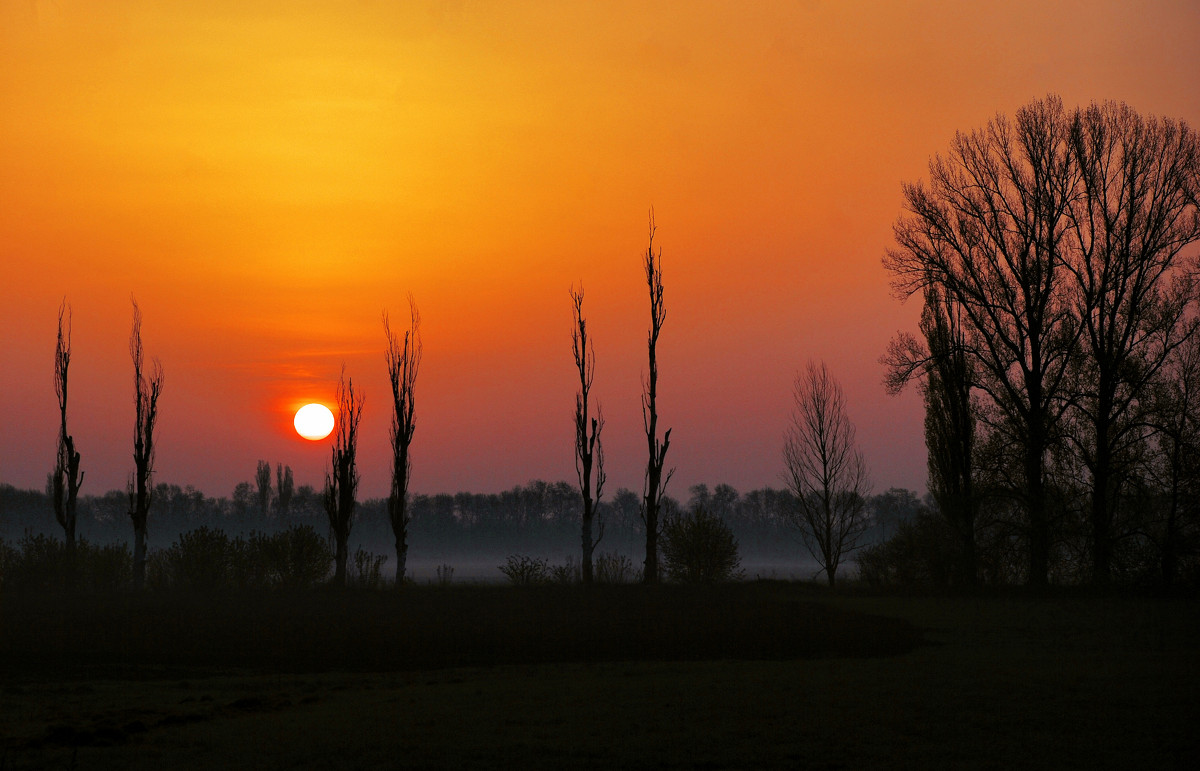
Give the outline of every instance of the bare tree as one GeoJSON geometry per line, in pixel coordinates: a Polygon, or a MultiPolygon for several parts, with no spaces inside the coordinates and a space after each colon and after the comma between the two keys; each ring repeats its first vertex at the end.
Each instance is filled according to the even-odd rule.
{"type": "Polygon", "coordinates": [[[948,157],[935,157],[930,164],[930,183],[904,184],[907,213],[894,226],[898,247],[887,254],[883,263],[894,274],[893,285],[902,297],[934,285],[961,310],[966,348],[976,367],[975,385],[997,409],[984,413],[991,429],[1007,439],[1006,446],[1019,448],[1022,478],[1016,491],[1026,509],[1030,583],[1041,586],[1048,582],[1051,538],[1046,463],[1069,398],[1068,370],[1078,337],[1078,324],[1062,287],[1069,277],[1065,267],[1068,209],[1078,190],[1078,177],[1070,148],[1070,124],[1057,97],[1052,96],[1019,109],[1014,123],[999,115],[984,129],[956,136],[948,157]]]}
{"type": "Polygon", "coordinates": [[[572,345],[573,357],[580,384],[575,401],[575,463],[582,501],[581,546],[582,550],[581,579],[585,585],[593,582],[593,552],[604,535],[604,520],[599,518],[597,537],[593,540],[593,523],[606,479],[603,450],[600,437],[604,424],[603,416],[598,404],[595,417],[590,414],[589,401],[595,367],[594,347],[589,339],[582,309],[584,291],[582,287],[570,290],[573,308],[572,345]],[[594,496],[592,490],[593,466],[596,470],[594,496]]]}
{"type": "Polygon", "coordinates": [[[345,588],[347,579],[348,541],[354,518],[355,500],[359,479],[356,462],[357,432],[363,404],[363,397],[354,393],[352,379],[347,379],[343,368],[337,392],[338,412],[335,442],[332,448],[330,469],[326,475],[323,501],[335,542],[335,568],[334,585],[345,588]]]}
{"type": "Polygon", "coordinates": [[[295,491],[293,474],[290,468],[277,463],[276,470],[276,504],[278,515],[281,520],[286,520],[290,509],[290,504],[295,491]]]}
{"type": "Polygon", "coordinates": [[[56,463],[51,482],[54,509],[57,522],[63,527],[68,560],[72,564],[76,543],[76,511],[77,497],[84,475],[80,468],[80,454],[76,449],[74,441],[67,428],[68,374],[71,352],[71,309],[64,301],[59,310],[55,365],[55,385],[60,413],[56,463]]]}
{"type": "Polygon", "coordinates": [[[665,457],[669,447],[671,430],[667,428],[660,442],[657,432],[658,415],[657,410],[657,343],[665,317],[665,312],[661,265],[661,247],[657,254],[652,247],[656,228],[652,208],[649,217],[649,244],[643,260],[643,265],[649,292],[651,321],[648,336],[648,351],[649,369],[645,380],[642,401],[643,420],[649,456],[645,475],[641,516],[645,527],[646,547],[643,580],[645,584],[657,584],[659,579],[658,540],[661,533],[660,509],[667,485],[674,470],[664,473],[665,457]]]}
{"type": "Polygon", "coordinates": [[[269,517],[272,494],[271,482],[272,472],[269,462],[263,460],[259,460],[256,467],[255,481],[256,485],[256,502],[261,516],[264,521],[269,517]]]}
{"type": "Polygon", "coordinates": [[[1154,415],[1158,451],[1152,467],[1165,493],[1164,510],[1157,538],[1159,548],[1160,572],[1163,584],[1170,587],[1176,581],[1180,559],[1186,543],[1196,544],[1195,529],[1200,511],[1200,335],[1193,335],[1176,348],[1153,387],[1155,408],[1154,415]]]}
{"type": "Polygon", "coordinates": [[[151,478],[155,453],[154,434],[158,412],[158,400],[162,392],[164,378],[161,363],[157,358],[153,359],[150,374],[145,371],[141,333],[142,318],[139,305],[133,300],[133,321],[130,339],[130,352],[134,367],[135,402],[134,473],[127,484],[130,503],[130,512],[135,534],[134,559],[134,588],[140,590],[145,584],[147,524],[151,500],[151,478]]]}
{"type": "Polygon", "coordinates": [[[1195,286],[1181,264],[1183,250],[1200,239],[1200,214],[1192,194],[1200,179],[1200,143],[1187,125],[1166,119],[1144,118],[1122,103],[1105,102],[1075,112],[1071,125],[1071,148],[1079,170],[1080,194],[1071,199],[1067,213],[1073,245],[1066,263],[1075,284],[1072,296],[1082,328],[1075,406],[1082,431],[1069,435],[1091,477],[1090,513],[1093,582],[1101,586],[1109,583],[1114,540],[1114,518],[1123,482],[1128,475],[1142,443],[1147,389],[1176,347],[1197,332],[1196,319],[1185,320],[1185,311],[1196,298],[1195,286]]]}
{"type": "Polygon", "coordinates": [[[869,486],[864,459],[855,445],[855,428],[846,413],[843,391],[824,364],[809,362],[804,373],[797,377],[794,390],[795,408],[785,440],[784,453],[788,485],[798,501],[792,516],[810,553],[821,565],[831,586],[835,585],[837,571],[845,555],[854,550],[869,523],[866,502],[869,486]]]}
{"type": "Polygon", "coordinates": [[[387,361],[393,397],[393,410],[390,433],[393,461],[391,490],[388,501],[388,510],[394,536],[397,556],[396,585],[401,586],[405,575],[408,546],[407,535],[411,515],[408,510],[407,492],[411,474],[410,447],[414,433],[415,384],[422,354],[422,345],[420,335],[420,316],[414,298],[409,294],[410,326],[401,340],[391,330],[387,313],[382,317],[388,343],[387,361]]]}
{"type": "Polygon", "coordinates": [[[922,378],[920,387],[925,404],[925,434],[928,457],[929,488],[942,514],[958,534],[961,553],[960,578],[965,584],[974,585],[978,572],[975,527],[979,501],[976,494],[974,464],[977,415],[972,398],[973,364],[966,347],[961,310],[935,286],[925,288],[925,300],[920,326],[924,339],[923,344],[910,334],[902,333],[893,340],[883,361],[889,370],[885,382],[890,393],[897,394],[913,378],[922,378]]]}

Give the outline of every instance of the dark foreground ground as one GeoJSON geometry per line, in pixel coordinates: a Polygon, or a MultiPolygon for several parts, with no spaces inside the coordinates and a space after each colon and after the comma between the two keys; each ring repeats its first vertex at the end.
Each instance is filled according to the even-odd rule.
{"type": "Polygon", "coordinates": [[[623,768],[899,767],[1026,768],[1191,768],[1200,753],[1200,606],[1195,600],[1136,598],[936,598],[832,596],[804,584],[750,583],[713,589],[610,587],[592,593],[570,588],[420,587],[398,594],[110,597],[0,596],[0,769],[47,768],[623,768]]]}

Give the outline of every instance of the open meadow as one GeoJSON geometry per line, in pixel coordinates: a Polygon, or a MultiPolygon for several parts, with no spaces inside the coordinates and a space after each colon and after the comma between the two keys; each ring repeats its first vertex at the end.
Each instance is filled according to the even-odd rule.
{"type": "Polygon", "coordinates": [[[1184,768],[1200,751],[1200,606],[1192,599],[1068,596],[983,598],[834,595],[806,583],[754,582],[709,588],[645,587],[416,587],[396,594],[367,592],[204,596],[4,596],[0,632],[0,768],[327,768],[781,767],[1184,768]]]}

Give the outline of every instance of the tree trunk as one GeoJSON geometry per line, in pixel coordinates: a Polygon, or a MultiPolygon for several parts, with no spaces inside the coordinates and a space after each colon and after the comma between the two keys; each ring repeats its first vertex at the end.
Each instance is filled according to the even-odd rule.
{"type": "Polygon", "coordinates": [[[335,567],[334,586],[341,588],[345,588],[347,584],[347,565],[348,557],[347,538],[338,533],[336,538],[335,559],[335,567]]]}
{"type": "Polygon", "coordinates": [[[145,527],[135,527],[135,539],[133,563],[133,586],[136,591],[141,591],[144,587],[145,583],[147,548],[146,544],[147,540],[147,535],[145,527]]]}
{"type": "MultiPolygon", "coordinates": [[[[646,508],[645,520],[646,532],[646,552],[644,564],[643,583],[649,585],[658,583],[659,570],[657,549],[658,531],[658,511],[656,503],[652,504],[652,497],[647,497],[645,502],[646,508]]],[[[657,489],[657,482],[650,486],[653,491],[657,489]]]]}
{"type": "Polygon", "coordinates": [[[397,587],[401,587],[405,579],[408,548],[405,536],[400,536],[396,541],[397,566],[395,582],[397,587]]]}
{"type": "Polygon", "coordinates": [[[1112,529],[1112,515],[1108,501],[1107,479],[1102,481],[1098,471],[1095,476],[1096,483],[1093,492],[1091,511],[1093,551],[1092,556],[1092,584],[1098,587],[1107,587],[1110,582],[1111,573],[1112,529]]]}
{"type": "MultiPolygon", "coordinates": [[[[1028,585],[1039,589],[1048,585],[1050,540],[1044,476],[1044,459],[1046,444],[1043,434],[1044,421],[1032,415],[1029,421],[1029,433],[1026,444],[1024,461],[1026,478],[1027,510],[1029,521],[1029,568],[1028,585]]],[[[1029,388],[1032,403],[1037,404],[1041,397],[1041,388],[1031,384],[1029,388]]]]}
{"type": "Polygon", "coordinates": [[[584,508],[582,519],[581,546],[582,550],[581,569],[581,580],[584,585],[590,585],[593,581],[593,571],[592,556],[594,548],[592,541],[592,533],[593,509],[589,495],[584,501],[584,508]]]}

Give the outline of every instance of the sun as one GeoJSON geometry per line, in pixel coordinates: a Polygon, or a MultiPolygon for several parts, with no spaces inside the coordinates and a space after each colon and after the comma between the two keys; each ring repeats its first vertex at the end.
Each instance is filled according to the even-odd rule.
{"type": "Polygon", "coordinates": [[[301,437],[314,441],[323,439],[331,433],[334,427],[334,416],[328,408],[321,404],[311,403],[300,408],[295,414],[294,423],[295,429],[301,437]]]}

